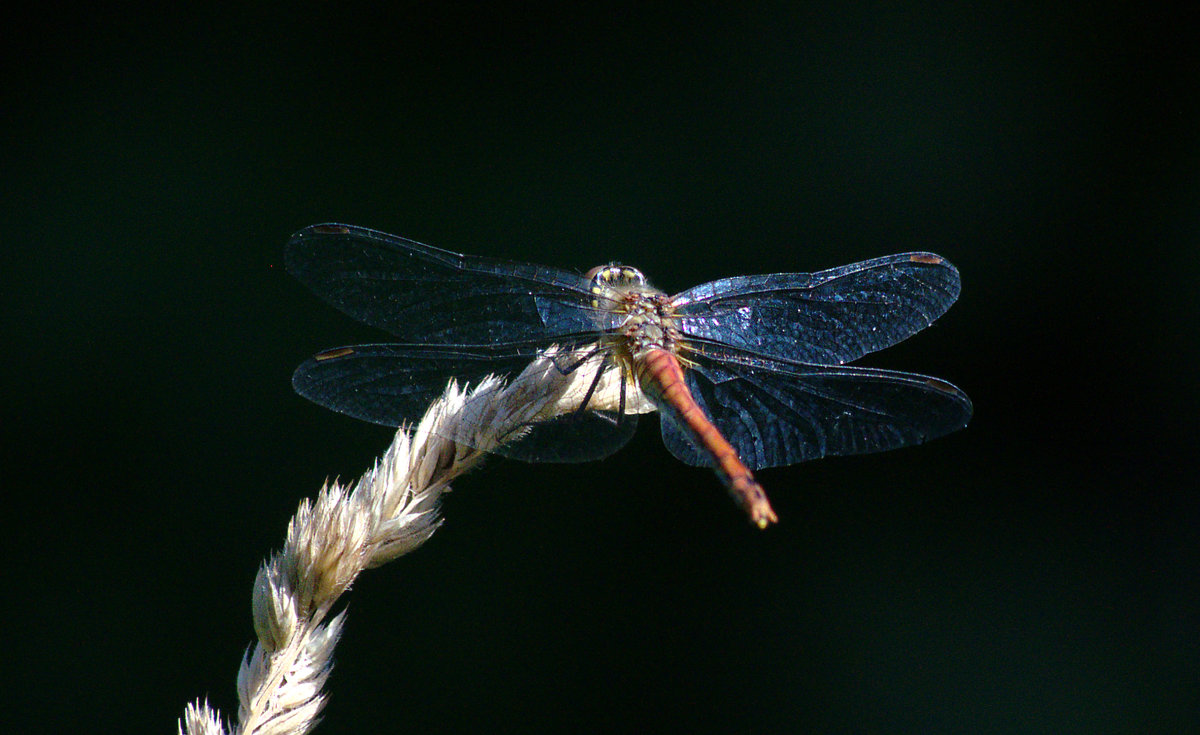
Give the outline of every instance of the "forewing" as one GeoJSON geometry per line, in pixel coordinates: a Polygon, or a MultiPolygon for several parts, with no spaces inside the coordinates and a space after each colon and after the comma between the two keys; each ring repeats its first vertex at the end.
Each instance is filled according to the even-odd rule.
{"type": "MultiPolygon", "coordinates": [[[[721,363],[697,354],[695,366],[686,373],[686,382],[697,403],[750,469],[793,464],[825,456],[872,453],[921,443],[965,427],[973,413],[970,400],[959,388],[937,378],[886,370],[840,366],[814,366],[759,359],[726,351],[721,363]]],[[[662,428],[665,445],[679,460],[696,465],[710,464],[707,455],[671,422],[663,421],[662,428]]]]}
{"type": "Polygon", "coordinates": [[[959,271],[940,255],[919,252],[888,256],[815,273],[788,273],[736,277],[705,283],[672,298],[681,319],[681,330],[696,342],[714,342],[787,360],[815,364],[834,365],[848,362],[903,340],[929,325],[949,308],[960,292],[959,271]]]}
{"type": "Polygon", "coordinates": [[[491,375],[505,380],[497,389],[522,391],[518,400],[508,401],[520,411],[545,404],[537,415],[478,416],[461,424],[447,424],[438,431],[448,439],[525,461],[578,462],[599,459],[616,451],[628,441],[636,427],[636,413],[647,407],[636,395],[621,401],[619,373],[593,345],[559,349],[551,354],[526,348],[444,348],[390,344],[348,346],[322,352],[299,365],[293,376],[295,391],[313,402],[355,418],[388,426],[419,422],[430,404],[441,395],[452,378],[462,387],[475,388],[491,375]]]}
{"type": "Polygon", "coordinates": [[[286,270],[333,306],[358,320],[386,330],[410,343],[457,345],[518,343],[595,331],[598,326],[609,326],[596,316],[588,283],[582,276],[548,267],[458,254],[369,229],[337,224],[322,224],[295,232],[285,249],[286,270]]]}

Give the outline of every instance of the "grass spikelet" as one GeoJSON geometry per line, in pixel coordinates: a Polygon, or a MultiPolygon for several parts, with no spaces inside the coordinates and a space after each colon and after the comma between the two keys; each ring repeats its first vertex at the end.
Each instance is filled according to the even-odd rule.
{"type": "Polygon", "coordinates": [[[450,489],[450,481],[478,464],[486,453],[521,435],[527,424],[567,411],[589,385],[596,371],[582,368],[565,375],[555,368],[549,352],[510,382],[491,377],[468,389],[451,382],[415,428],[401,427],[387,451],[364,475],[352,483],[330,482],[312,500],[303,500],[289,525],[283,548],[263,563],[255,580],[251,605],[257,641],[243,659],[236,678],[239,701],[238,722],[226,731],[217,712],[201,701],[188,704],[178,726],[181,735],[293,735],[310,731],[327,701],[323,689],[332,669],[332,655],[344,624],[344,612],[330,618],[332,608],[364,569],[384,564],[415,549],[431,537],[441,523],[438,508],[440,495],[450,489]]]}

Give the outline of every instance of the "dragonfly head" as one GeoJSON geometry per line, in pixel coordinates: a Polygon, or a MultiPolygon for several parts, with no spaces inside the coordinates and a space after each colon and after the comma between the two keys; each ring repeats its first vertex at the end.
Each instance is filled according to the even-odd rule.
{"type": "Polygon", "coordinates": [[[602,303],[620,299],[623,295],[632,292],[643,292],[650,288],[646,277],[637,268],[615,264],[594,267],[584,275],[590,282],[590,289],[595,298],[593,306],[600,309],[602,303]]]}
{"type": "Polygon", "coordinates": [[[618,287],[623,285],[642,286],[647,285],[647,280],[642,272],[635,268],[614,263],[608,265],[596,266],[588,271],[585,276],[592,284],[592,290],[595,291],[599,288],[608,287],[618,287]]]}

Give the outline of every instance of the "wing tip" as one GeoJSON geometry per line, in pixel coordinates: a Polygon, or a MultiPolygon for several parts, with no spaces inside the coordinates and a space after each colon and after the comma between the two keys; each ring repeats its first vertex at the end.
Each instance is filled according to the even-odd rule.
{"type": "Polygon", "coordinates": [[[909,263],[943,269],[957,273],[958,269],[950,260],[945,257],[935,253],[924,251],[906,253],[901,257],[905,258],[909,263]]]}
{"type": "Polygon", "coordinates": [[[949,429],[946,434],[966,427],[973,416],[973,403],[963,390],[947,381],[932,377],[925,377],[924,381],[927,386],[944,395],[956,401],[962,409],[960,420],[954,427],[949,429]]]}

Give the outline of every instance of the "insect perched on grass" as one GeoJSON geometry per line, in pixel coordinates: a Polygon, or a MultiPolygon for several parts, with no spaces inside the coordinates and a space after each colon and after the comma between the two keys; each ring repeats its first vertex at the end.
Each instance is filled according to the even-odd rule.
{"type": "Polygon", "coordinates": [[[489,374],[515,381],[536,379],[525,370],[535,361],[548,358],[562,375],[585,371],[586,387],[567,409],[526,423],[494,451],[521,460],[575,462],[599,459],[616,451],[631,438],[639,414],[657,409],[667,450],[686,463],[711,466],[755,524],[763,528],[778,519],[753,471],[833,455],[875,452],[920,443],[966,426],[973,410],[967,395],[945,380],[913,374],[843,364],[907,338],[936,320],[958,298],[959,272],[941,256],[922,252],[893,255],[814,273],[784,273],[724,278],[670,296],[650,285],[641,271],[625,265],[599,266],[583,276],[549,267],[453,253],[388,234],[338,223],[308,227],[294,234],[286,250],[287,270],[320,296],[355,319],[390,332],[403,343],[346,346],[321,352],[298,367],[292,383],[303,397],[350,416],[393,427],[416,419],[450,379],[475,384],[489,374]]]}

